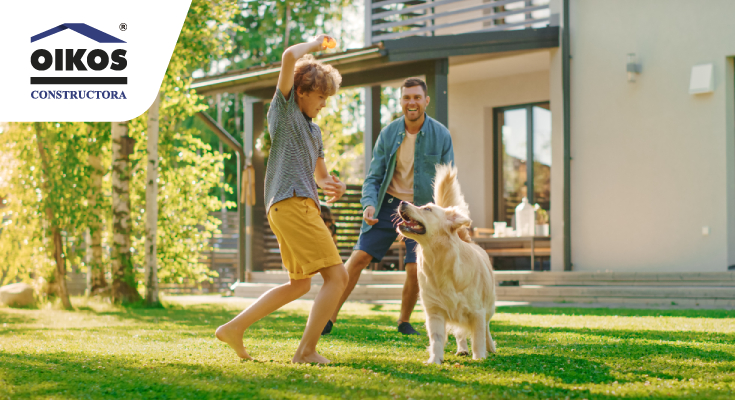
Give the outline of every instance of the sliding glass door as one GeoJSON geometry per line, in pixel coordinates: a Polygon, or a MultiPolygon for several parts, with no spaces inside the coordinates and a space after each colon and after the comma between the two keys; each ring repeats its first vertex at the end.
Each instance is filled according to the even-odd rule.
{"type": "Polygon", "coordinates": [[[516,206],[526,197],[532,204],[537,203],[545,210],[550,210],[551,131],[551,115],[548,102],[498,108],[494,109],[495,133],[495,172],[494,176],[495,198],[495,221],[506,221],[511,225],[516,206]]]}

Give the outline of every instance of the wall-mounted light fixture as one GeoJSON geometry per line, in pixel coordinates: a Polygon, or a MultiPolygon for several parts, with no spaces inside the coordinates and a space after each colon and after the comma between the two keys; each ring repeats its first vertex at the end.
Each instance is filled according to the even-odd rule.
{"type": "Polygon", "coordinates": [[[713,75],[713,63],[697,65],[692,67],[689,92],[691,94],[700,94],[713,92],[714,88],[713,75]]]}
{"type": "Polygon", "coordinates": [[[638,62],[637,57],[635,53],[629,53],[627,63],[627,78],[628,82],[636,82],[636,76],[641,72],[641,66],[638,62]]]}

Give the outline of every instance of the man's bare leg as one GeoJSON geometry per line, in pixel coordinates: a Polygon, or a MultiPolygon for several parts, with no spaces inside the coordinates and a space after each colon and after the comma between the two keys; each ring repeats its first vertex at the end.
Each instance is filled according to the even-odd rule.
{"type": "Polygon", "coordinates": [[[296,280],[291,279],[290,282],[272,289],[268,291],[261,296],[252,304],[229,322],[219,327],[216,331],[216,337],[220,340],[228,344],[237,354],[241,359],[252,359],[248,354],[243,345],[243,335],[246,329],[254,323],[285,305],[303,296],[310,290],[311,284],[311,278],[296,280]]]}
{"type": "Polygon", "coordinates": [[[405,265],[406,275],[406,280],[403,287],[402,296],[401,311],[398,323],[399,326],[402,322],[409,322],[413,310],[417,302],[419,294],[419,286],[417,276],[417,263],[409,263],[405,265]]]}
{"type": "Polygon", "coordinates": [[[339,301],[338,305],[331,318],[331,322],[336,322],[339,311],[355,287],[360,277],[362,270],[368,266],[372,260],[372,256],[361,250],[354,250],[350,256],[345,265],[347,271],[348,277],[347,285],[339,301]]]}
{"type": "Polygon", "coordinates": [[[334,305],[346,288],[348,277],[343,264],[340,264],[319,270],[325,282],[316,297],[306,325],[302,339],[296,352],[292,360],[295,363],[328,363],[331,361],[316,353],[316,346],[321,335],[321,331],[334,311],[334,305]]]}

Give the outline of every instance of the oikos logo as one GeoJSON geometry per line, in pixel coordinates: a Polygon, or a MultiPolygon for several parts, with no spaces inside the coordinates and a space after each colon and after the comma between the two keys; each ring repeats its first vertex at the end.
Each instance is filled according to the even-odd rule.
{"type": "MultiPolygon", "coordinates": [[[[36,72],[30,79],[30,85],[39,85],[37,90],[32,90],[31,99],[72,100],[123,100],[128,99],[122,89],[128,82],[128,78],[119,74],[126,69],[128,63],[126,58],[127,50],[123,48],[108,50],[97,48],[36,48],[30,56],[30,64],[36,72]],[[120,85],[120,91],[97,87],[100,85],[120,85]],[[53,75],[41,74],[49,71],[53,71],[53,75]]],[[[71,30],[99,44],[126,44],[122,40],[83,23],[65,23],[31,37],[31,44],[66,30],[71,30]]]]}

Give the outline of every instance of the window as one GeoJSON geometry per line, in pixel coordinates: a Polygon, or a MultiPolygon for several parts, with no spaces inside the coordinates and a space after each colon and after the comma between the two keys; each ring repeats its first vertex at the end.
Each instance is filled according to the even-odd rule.
{"type": "Polygon", "coordinates": [[[516,207],[526,196],[532,204],[537,203],[545,210],[550,210],[551,128],[551,115],[548,102],[499,108],[494,109],[495,133],[495,213],[494,221],[506,221],[511,226],[516,207]],[[529,170],[528,165],[533,165],[529,170]]]}

